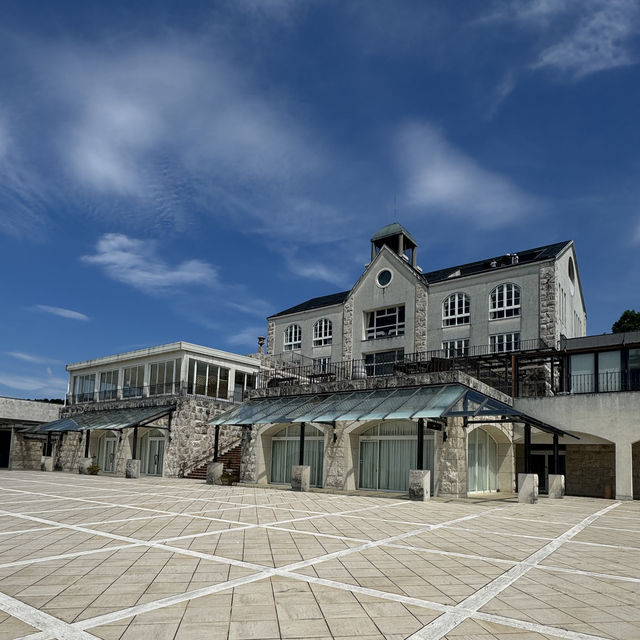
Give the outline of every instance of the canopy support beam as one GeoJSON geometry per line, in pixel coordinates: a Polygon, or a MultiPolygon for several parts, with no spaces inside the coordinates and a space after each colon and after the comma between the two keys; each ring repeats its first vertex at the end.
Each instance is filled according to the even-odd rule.
{"type": "Polygon", "coordinates": [[[305,433],[305,422],[300,422],[300,437],[299,444],[300,442],[299,451],[299,460],[298,464],[301,466],[304,465],[304,455],[305,433]]]}
{"type": "Polygon", "coordinates": [[[531,425],[527,423],[524,426],[524,453],[525,473],[530,474],[531,472],[531,425]]]}
{"type": "Polygon", "coordinates": [[[214,457],[213,461],[218,463],[219,449],[219,438],[220,426],[216,424],[215,428],[214,439],[214,457]]]}
{"type": "Polygon", "coordinates": [[[424,470],[424,419],[419,417],[417,425],[417,470],[424,470]]]}

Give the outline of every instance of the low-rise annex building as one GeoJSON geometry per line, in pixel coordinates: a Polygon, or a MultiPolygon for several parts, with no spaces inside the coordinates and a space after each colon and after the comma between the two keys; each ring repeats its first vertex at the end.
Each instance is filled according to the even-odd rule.
{"type": "MultiPolygon", "coordinates": [[[[177,342],[66,365],[69,376],[69,391],[57,421],[14,434],[13,469],[40,469],[42,456],[49,468],[74,472],[91,466],[98,467],[101,474],[126,475],[128,460],[138,460],[141,475],[180,477],[208,461],[212,455],[214,444],[214,429],[206,424],[211,418],[243,400],[255,385],[256,376],[262,366],[259,357],[244,356],[185,342],[177,342]]],[[[225,429],[219,442],[219,451],[224,452],[240,444],[240,429],[225,429]]]]}

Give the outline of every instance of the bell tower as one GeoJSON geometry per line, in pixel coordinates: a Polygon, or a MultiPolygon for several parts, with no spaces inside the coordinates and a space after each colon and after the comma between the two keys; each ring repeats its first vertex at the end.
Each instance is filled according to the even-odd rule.
{"type": "Polygon", "coordinates": [[[395,222],[380,229],[371,239],[371,259],[372,261],[384,245],[410,264],[413,268],[417,268],[417,244],[409,232],[397,222],[395,222]]]}

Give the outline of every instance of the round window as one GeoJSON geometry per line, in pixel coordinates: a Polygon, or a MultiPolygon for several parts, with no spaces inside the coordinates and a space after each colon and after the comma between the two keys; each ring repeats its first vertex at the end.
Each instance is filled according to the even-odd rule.
{"type": "Polygon", "coordinates": [[[391,282],[392,278],[392,272],[388,269],[383,269],[378,273],[377,278],[377,284],[381,287],[385,287],[391,282]]]}

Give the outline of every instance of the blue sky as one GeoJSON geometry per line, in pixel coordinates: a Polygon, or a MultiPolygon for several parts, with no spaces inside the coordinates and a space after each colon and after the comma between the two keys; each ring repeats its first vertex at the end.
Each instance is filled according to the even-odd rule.
{"type": "Polygon", "coordinates": [[[265,316],[311,297],[350,288],[368,260],[370,236],[396,217],[419,240],[419,263],[426,271],[567,239],[575,239],[591,334],[605,332],[626,308],[640,308],[638,278],[640,270],[640,7],[635,0],[550,0],[477,2],[256,0],[208,2],[22,2],[4,6],[0,37],[0,199],[1,290],[0,395],[23,397],[61,396],[67,387],[63,364],[180,339],[241,353],[255,351],[256,337],[265,333],[265,316]]]}

